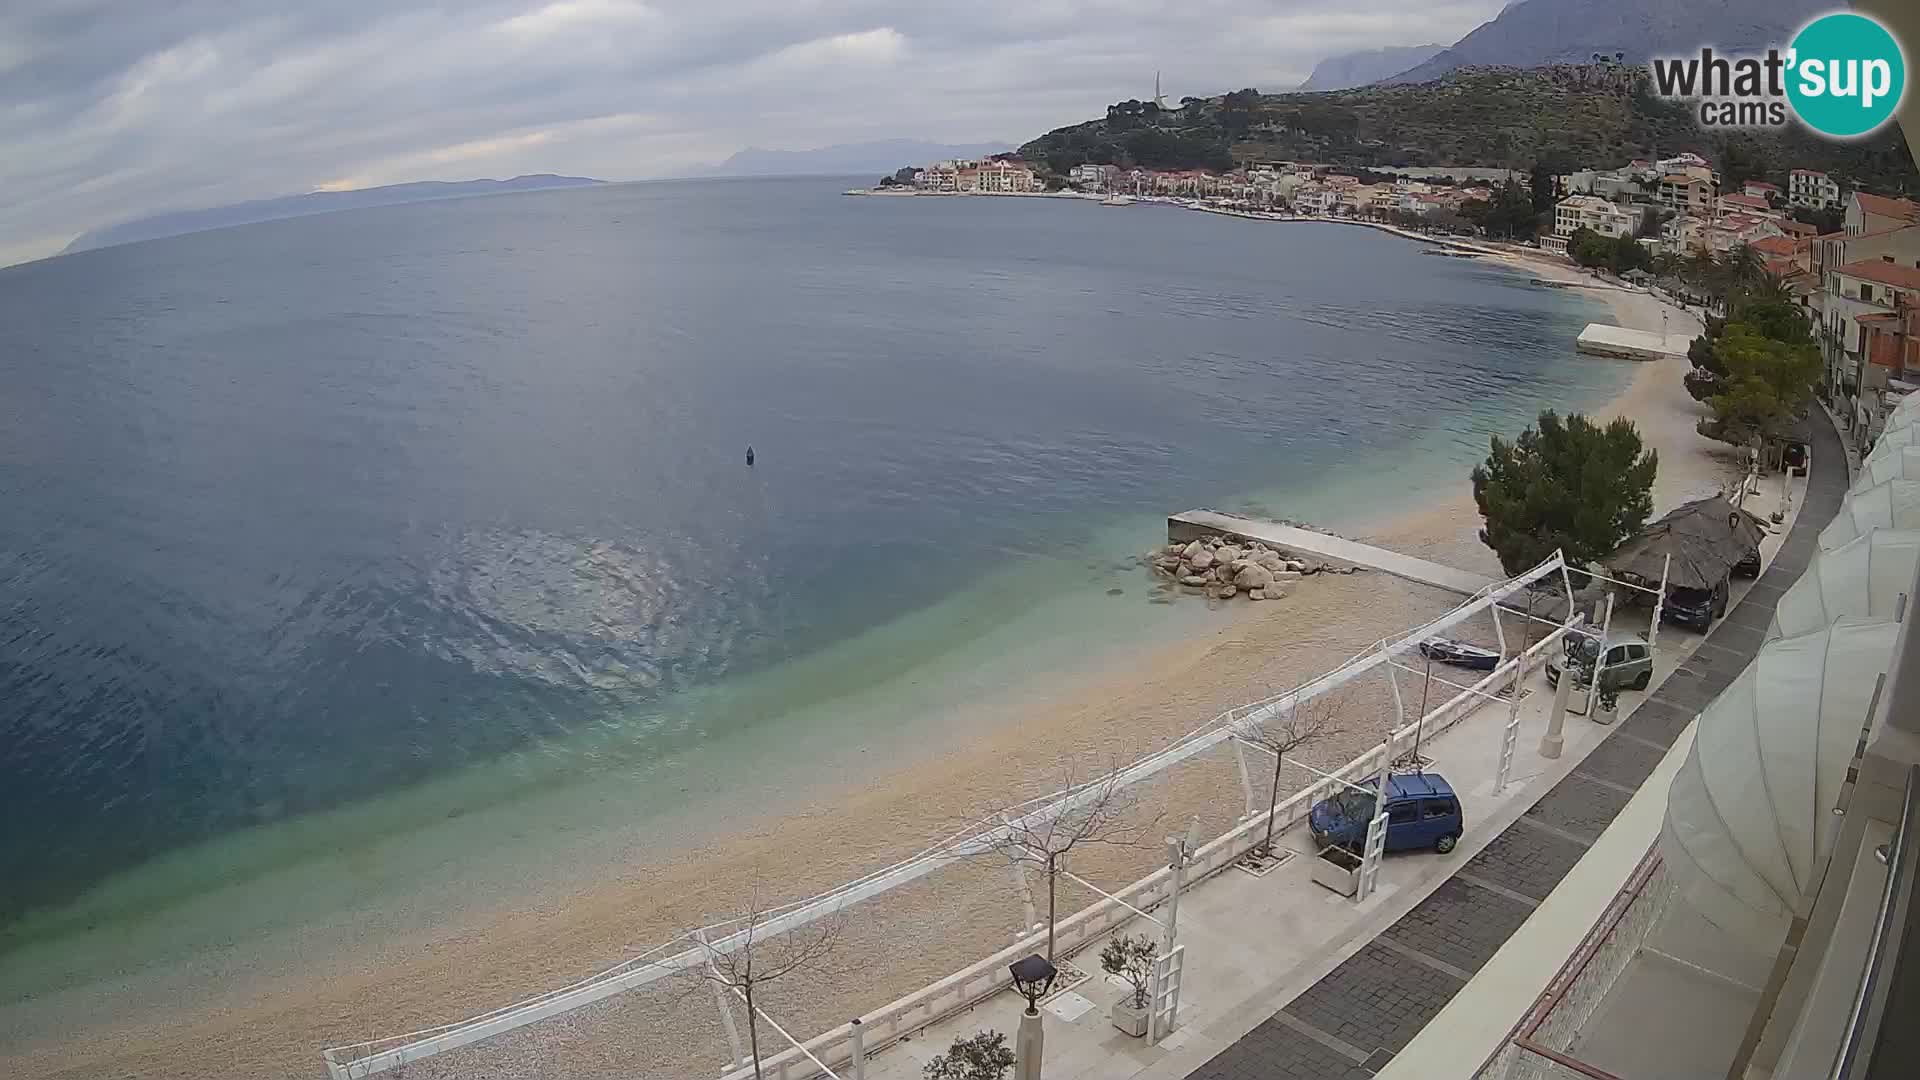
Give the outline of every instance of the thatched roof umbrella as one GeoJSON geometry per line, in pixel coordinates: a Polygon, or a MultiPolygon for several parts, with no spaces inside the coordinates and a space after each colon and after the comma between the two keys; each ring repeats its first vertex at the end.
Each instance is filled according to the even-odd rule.
{"type": "Polygon", "coordinates": [[[1767,529],[1756,516],[1732,505],[1724,496],[1717,495],[1684,504],[1647,526],[1607,559],[1607,565],[1616,575],[1650,583],[1660,582],[1664,567],[1669,585],[1709,590],[1727,577],[1731,568],[1758,546],[1767,529]]]}

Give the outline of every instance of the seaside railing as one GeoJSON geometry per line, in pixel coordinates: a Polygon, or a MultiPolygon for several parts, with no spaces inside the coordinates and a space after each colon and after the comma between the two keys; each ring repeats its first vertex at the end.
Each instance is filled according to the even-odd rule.
{"type": "MultiPolygon", "coordinates": [[[[1096,799],[1116,785],[1129,786],[1225,743],[1246,726],[1279,716],[1386,665],[1424,641],[1491,609],[1520,614],[1500,601],[1555,577],[1567,585],[1566,566],[1558,553],[1510,580],[1489,585],[1446,613],[1397,637],[1383,638],[1341,666],[1282,694],[1226,711],[1168,746],[1104,778],[1022,803],[1005,817],[980,822],[912,857],[817,896],[762,913],[751,926],[730,920],[700,929],[707,943],[670,951],[693,937],[691,933],[582,980],[461,1021],[322,1051],[331,1080],[356,1080],[474,1043],[703,966],[715,954],[739,949],[750,940],[801,927],[957,862],[993,849],[1022,824],[1041,822],[1096,799]]],[[[1393,731],[1380,744],[1289,797],[1274,810],[1278,830],[1302,821],[1309,807],[1341,786],[1380,774],[1397,758],[1452,726],[1515,677],[1544,661],[1568,630],[1564,623],[1428,713],[1393,731]]],[[[860,1018],[862,1044],[869,1053],[967,1007],[1009,985],[1007,963],[1033,948],[1026,938],[991,956],[860,1018]]],[[[1148,910],[1165,901],[1172,877],[1164,867],[1056,922],[1056,952],[1068,956],[1132,917],[1131,907],[1148,910]]],[[[851,1059],[853,1024],[847,1023],[761,1061],[764,1075],[792,1080],[821,1075],[814,1058],[831,1066],[851,1059]]],[[[1190,882],[1218,873],[1244,856],[1264,833],[1268,814],[1261,810],[1201,847],[1189,869],[1190,882]]],[[[748,1066],[726,1074],[726,1080],[753,1075],[748,1066]]]]}

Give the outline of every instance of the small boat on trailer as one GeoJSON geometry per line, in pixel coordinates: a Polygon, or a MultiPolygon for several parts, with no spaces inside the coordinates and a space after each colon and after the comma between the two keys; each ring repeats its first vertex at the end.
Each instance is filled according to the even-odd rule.
{"type": "Polygon", "coordinates": [[[1434,661],[1473,670],[1491,671],[1499,665],[1500,653],[1471,644],[1450,639],[1432,638],[1419,643],[1418,648],[1424,656],[1434,661]]]}

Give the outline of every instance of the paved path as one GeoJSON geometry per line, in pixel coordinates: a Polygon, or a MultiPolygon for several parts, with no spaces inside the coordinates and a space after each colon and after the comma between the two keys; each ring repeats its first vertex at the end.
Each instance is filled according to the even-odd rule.
{"type": "Polygon", "coordinates": [[[1379,570],[1407,579],[1469,596],[1495,583],[1490,578],[1348,539],[1296,527],[1207,510],[1192,510],[1169,517],[1169,539],[1181,542],[1202,533],[1223,533],[1262,541],[1285,550],[1379,570]]]}
{"type": "Polygon", "coordinates": [[[1373,941],[1190,1076],[1204,1080],[1338,1080],[1369,1077],[1381,1069],[1499,949],[1571,869],[1662,759],[1674,739],[1756,656],[1780,595],[1801,575],[1817,550],[1817,534],[1835,515],[1848,485],[1848,466],[1841,441],[1830,424],[1815,423],[1812,467],[1800,514],[1769,568],[1692,655],[1640,704],[1590,755],[1441,887],[1373,941]]]}

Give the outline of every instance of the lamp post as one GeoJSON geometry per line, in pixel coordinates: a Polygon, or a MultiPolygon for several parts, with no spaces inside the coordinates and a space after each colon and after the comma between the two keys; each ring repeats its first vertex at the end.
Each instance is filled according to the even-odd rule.
{"type": "Polygon", "coordinates": [[[1036,1002],[1049,991],[1058,971],[1047,958],[1038,954],[1031,954],[1009,965],[1015,988],[1027,1001],[1027,1007],[1021,1017],[1015,1044],[1015,1080],[1040,1080],[1043,1045],[1042,1021],[1036,1002]]]}

